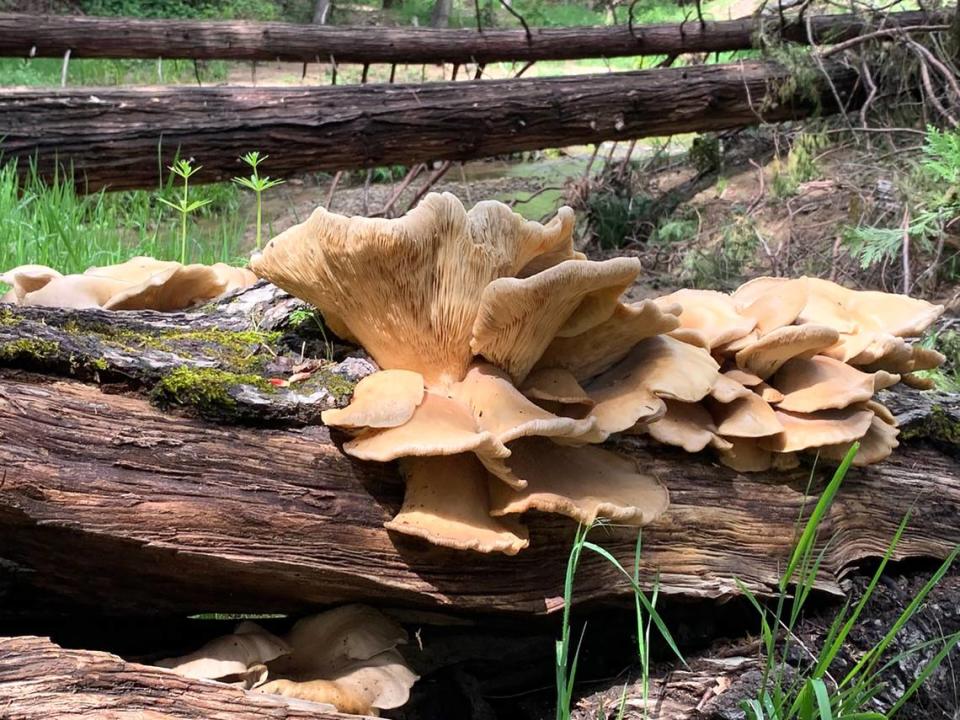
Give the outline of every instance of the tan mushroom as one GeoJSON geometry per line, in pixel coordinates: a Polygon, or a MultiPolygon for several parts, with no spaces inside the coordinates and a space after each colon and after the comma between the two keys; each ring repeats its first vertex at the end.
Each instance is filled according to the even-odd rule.
{"type": "Polygon", "coordinates": [[[820,355],[810,358],[794,358],[785,363],[773,378],[773,385],[784,394],[778,405],[778,409],[802,413],[807,413],[830,409],[843,408],[855,403],[867,401],[872,397],[878,385],[886,387],[900,380],[897,376],[864,373],[849,365],[825,356],[820,355]]]}
{"type": "Polygon", "coordinates": [[[796,357],[808,357],[834,344],[838,338],[838,332],[831,327],[813,325],[783,327],[772,331],[736,354],[736,360],[738,367],[763,379],[770,377],[787,361],[796,357]]]}
{"type": "Polygon", "coordinates": [[[869,429],[873,415],[871,411],[854,407],[841,409],[825,410],[814,413],[802,414],[778,410],[775,416],[783,427],[782,433],[758,439],[758,444],[762,448],[776,452],[790,452],[844,443],[848,444],[863,437],[869,429]]]}
{"type": "Polygon", "coordinates": [[[528,531],[513,518],[493,518],[490,514],[489,488],[505,484],[498,480],[492,481],[485,467],[471,454],[445,457],[406,458],[402,464],[406,487],[403,505],[396,517],[384,524],[389,530],[422,538],[434,544],[460,550],[472,550],[486,553],[497,552],[513,555],[529,545],[528,531]]]}
{"type": "Polygon", "coordinates": [[[661,307],[678,304],[683,308],[679,317],[680,329],[696,331],[702,335],[711,349],[729,343],[745,336],[753,330],[757,320],[740,314],[732,298],[724,293],[714,291],[685,289],[655,299],[661,307]]]}
{"type": "Polygon", "coordinates": [[[709,412],[699,404],[665,400],[666,412],[661,418],[644,427],[652,438],[662,443],[680,447],[688,452],[699,452],[709,446],[722,450],[731,449],[731,443],[719,436],[717,428],[709,412]]]}
{"type": "Polygon", "coordinates": [[[209,266],[199,264],[183,266],[178,265],[164,269],[151,275],[144,280],[112,296],[103,306],[106,310],[139,310],[148,309],[167,312],[185,309],[220,296],[226,291],[228,281],[209,266]]]}
{"type": "Polygon", "coordinates": [[[756,438],[774,435],[783,431],[778,415],[760,395],[751,392],[747,395],[736,398],[729,403],[709,402],[709,408],[717,427],[718,434],[725,439],[738,438],[756,438]]]}
{"type": "Polygon", "coordinates": [[[742,437],[731,437],[727,439],[732,447],[720,450],[719,455],[720,462],[724,465],[739,472],[760,472],[768,470],[772,467],[773,452],[760,447],[756,438],[742,437]]]}
{"type": "Polygon", "coordinates": [[[740,314],[755,321],[757,331],[760,337],[775,329],[793,324],[806,306],[808,298],[807,278],[792,280],[781,278],[758,278],[742,285],[731,295],[740,314]]]}
{"type": "Polygon", "coordinates": [[[246,621],[239,624],[233,634],[213,639],[194,652],[183,656],[169,658],[157,661],[156,666],[167,668],[180,675],[191,678],[216,680],[230,676],[246,674],[252,666],[266,663],[290,652],[291,648],[287,643],[252,622],[246,621]]]}
{"type": "Polygon", "coordinates": [[[86,309],[103,307],[111,297],[128,289],[130,285],[124,281],[94,276],[76,275],[70,275],[50,280],[39,289],[24,295],[21,302],[26,305],[72,309],[86,309]]]}
{"type": "Polygon", "coordinates": [[[619,523],[643,525],[660,516],[666,509],[669,499],[667,491],[655,477],[640,472],[635,461],[599,448],[558,446],[545,439],[533,438],[517,443],[508,462],[515,474],[526,481],[524,489],[514,490],[499,482],[490,484],[491,514],[498,517],[536,510],[566,515],[584,524],[589,524],[600,516],[619,523]]]}
{"type": "Polygon", "coordinates": [[[617,309],[619,296],[635,279],[640,269],[639,261],[631,258],[617,258],[601,262],[566,261],[528,278],[501,278],[489,283],[484,289],[470,343],[471,350],[507,371],[517,383],[521,383],[559,332],[564,329],[567,337],[574,337],[609,319],[617,309]]]}
{"type": "Polygon", "coordinates": [[[10,286],[10,290],[0,298],[0,302],[5,303],[18,304],[22,302],[25,295],[39,290],[52,280],[62,277],[61,273],[51,268],[41,265],[23,265],[14,268],[0,275],[0,282],[10,286]]]}
{"type": "Polygon", "coordinates": [[[342,409],[333,409],[324,411],[321,417],[325,424],[351,429],[396,427],[404,424],[410,420],[423,399],[424,393],[424,381],[422,376],[412,371],[395,369],[376,372],[360,380],[355,387],[350,404],[342,409]]]}
{"type": "Polygon", "coordinates": [[[520,389],[525,396],[551,412],[572,417],[584,417],[595,404],[570,371],[557,367],[547,369],[535,370],[529,374],[520,389]]]}
{"type": "MultiPolygon", "coordinates": [[[[899,444],[897,438],[899,431],[894,425],[888,423],[880,417],[874,416],[871,421],[868,430],[859,440],[860,446],[852,461],[854,466],[863,466],[880,462],[888,457],[899,444]]],[[[819,454],[821,458],[839,461],[843,460],[853,443],[848,442],[831,445],[826,445],[819,448],[819,454]]]]}

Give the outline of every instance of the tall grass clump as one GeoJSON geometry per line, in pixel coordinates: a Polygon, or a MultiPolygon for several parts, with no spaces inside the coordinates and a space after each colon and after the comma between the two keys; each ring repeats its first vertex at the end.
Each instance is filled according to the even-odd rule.
{"type": "Polygon", "coordinates": [[[854,444],[828,484],[800,532],[799,539],[779,585],[773,607],[765,606],[742,582],[737,585],[760,615],[760,633],[764,663],[761,684],[756,698],[745,700],[741,706],[748,720],[886,720],[893,717],[916,692],[960,641],[960,632],[933,640],[887,658],[887,653],[897,635],[919,610],[928,594],[944,576],[956,558],[960,547],[951,553],[874,646],[865,652],[847,672],[836,675],[836,662],[865,607],[872,597],[909,521],[909,512],[903,519],[860,599],[853,606],[849,599],[833,619],[819,649],[803,648],[810,660],[801,668],[792,667],[788,659],[799,644],[795,631],[815,584],[827,547],[817,550],[818,528],[830,507],[859,447],[854,444]],[[927,650],[937,645],[941,646],[915,680],[886,712],[877,712],[878,701],[885,688],[884,672],[911,655],[927,650]]]}
{"type": "MultiPolygon", "coordinates": [[[[148,255],[161,259],[180,259],[183,249],[189,262],[240,262],[244,222],[238,213],[240,191],[230,183],[201,186],[191,189],[194,199],[207,201],[196,217],[191,243],[182,249],[182,219],[162,210],[153,193],[142,191],[80,193],[70,173],[57,172],[51,180],[44,179],[32,164],[21,174],[15,162],[10,161],[0,167],[0,270],[26,264],[44,264],[64,273],[81,272],[91,266],[123,262],[135,255],[148,255]]],[[[178,189],[168,181],[160,193],[166,199],[176,198],[178,189]]]]}

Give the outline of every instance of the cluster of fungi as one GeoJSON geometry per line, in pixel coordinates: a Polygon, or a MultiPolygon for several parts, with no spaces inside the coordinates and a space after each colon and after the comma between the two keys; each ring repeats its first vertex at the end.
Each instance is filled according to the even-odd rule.
{"type": "Polygon", "coordinates": [[[63,275],[55,269],[41,265],[23,265],[0,274],[0,281],[12,287],[0,298],[0,302],[22,305],[82,309],[175,311],[185,309],[253,284],[257,278],[250,270],[217,263],[213,265],[193,264],[186,265],[173,261],[163,261],[148,257],[135,257],[123,263],[92,267],[80,274],[63,275]]]}
{"type": "Polygon", "coordinates": [[[647,434],[652,440],[696,452],[713,447],[722,463],[743,472],[796,466],[801,452],[836,459],[860,441],[854,464],[869,464],[886,458],[898,442],[894,417],[873,395],[901,380],[920,387],[925,381],[912,373],[939,365],[942,355],[911,343],[941,314],[942,307],[901,295],[850,290],[823,279],[758,278],[729,294],[691,290],[629,304],[619,299],[641,273],[640,261],[628,257],[592,262],[573,248],[573,211],[563,207],[548,224],[526,221],[499,202],[481,202],[468,212],[454,195],[430,194],[405,217],[390,220],[340,216],[321,209],[275,238],[250,261],[253,272],[318,308],[332,332],[363,347],[382,369],[359,382],[349,406],[324,413],[323,421],[352,435],[343,450],[368,461],[399,461],[407,485],[403,507],[386,527],[445,547],[514,554],[529,545],[528,533],[519,517],[529,509],[562,514],[586,524],[601,516],[619,524],[644,525],[663,514],[669,494],[656,478],[641,471],[633,460],[598,446],[616,433],[647,434]]]}

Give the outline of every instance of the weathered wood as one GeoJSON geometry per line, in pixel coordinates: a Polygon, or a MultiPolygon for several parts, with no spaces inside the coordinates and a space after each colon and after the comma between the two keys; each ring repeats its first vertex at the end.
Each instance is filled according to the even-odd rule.
{"type": "Polygon", "coordinates": [[[0,716],[7,720],[48,720],[67,717],[79,720],[101,720],[125,718],[203,720],[342,720],[343,715],[319,711],[315,704],[303,701],[287,701],[275,696],[247,692],[229,686],[184,678],[159,668],[126,662],[117,656],[102,652],[61,648],[46,638],[22,636],[0,638],[0,716]]]}
{"type": "MultiPolygon", "coordinates": [[[[523,30],[486,29],[481,33],[467,29],[314,26],[279,23],[223,22],[92,17],[32,16],[0,13],[0,55],[20,57],[61,57],[69,50],[72,58],[179,58],[316,62],[334,57],[338,63],[486,63],[502,61],[529,61],[730,51],[761,47],[763,37],[782,39],[804,44],[838,42],[855,37],[872,27],[870,21],[852,14],[809,17],[809,26],[792,20],[782,27],[776,18],[745,18],[718,22],[600,27],[534,28],[529,38],[523,30]]],[[[905,12],[887,14],[883,27],[925,26],[950,22],[946,13],[905,12]]]]}
{"type": "MultiPolygon", "coordinates": [[[[514,558],[455,553],[386,532],[381,525],[400,505],[402,487],[392,465],[360,463],[343,454],[324,427],[278,430],[223,427],[158,411],[138,397],[103,394],[93,386],[6,373],[0,379],[0,468],[0,530],[3,558],[13,570],[4,612],[36,612],[60,599],[116,614],[294,610],[316,603],[365,600],[425,607],[456,606],[459,610],[543,612],[556,607],[573,528],[570,522],[552,516],[531,518],[531,547],[514,558]]],[[[807,474],[740,476],[699,457],[626,443],[619,446],[669,485],[673,503],[667,516],[644,532],[643,574],[647,582],[659,571],[662,593],[714,597],[736,594],[735,578],[762,592],[775,584],[793,543],[795,520],[809,500],[802,492],[807,474]]],[[[905,446],[888,462],[850,474],[823,528],[824,538],[834,538],[825,558],[821,587],[835,590],[838,575],[854,563],[883,552],[904,512],[915,503],[915,516],[897,556],[944,556],[959,539],[960,473],[955,459],[931,449],[905,446]]],[[[585,558],[578,585],[579,600],[617,599],[628,593],[612,568],[593,557],[585,558]]],[[[636,530],[612,528],[597,531],[595,537],[625,561],[632,556],[636,530]]]]}
{"type": "Polygon", "coordinates": [[[687,132],[709,131],[805,117],[814,112],[836,112],[837,98],[853,107],[858,103],[856,71],[832,65],[827,70],[835,92],[824,79],[819,89],[804,88],[802,96],[779,98],[779,91],[789,79],[790,70],[772,63],[743,63],[567,77],[405,85],[369,85],[316,88],[198,87],[157,89],[11,90],[0,95],[0,150],[6,159],[19,159],[24,169],[36,155],[40,174],[52,177],[58,164],[72,168],[82,189],[152,187],[157,183],[158,149],[164,166],[178,154],[194,158],[204,167],[196,177],[198,182],[223,180],[244,172],[238,156],[252,147],[270,155],[266,168],[273,176],[435,160],[465,160],[519,151],[687,132]]]}

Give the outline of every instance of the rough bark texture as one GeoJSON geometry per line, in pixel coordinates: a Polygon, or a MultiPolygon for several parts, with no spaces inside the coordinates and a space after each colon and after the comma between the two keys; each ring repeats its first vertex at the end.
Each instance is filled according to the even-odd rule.
{"type": "Polygon", "coordinates": [[[825,113],[837,110],[835,96],[851,107],[857,105],[857,75],[851,70],[833,66],[828,71],[836,93],[823,81],[818,105],[810,96],[779,98],[790,71],[774,63],[745,63],[556,78],[400,85],[375,85],[314,88],[249,88],[93,89],[56,91],[14,90],[0,95],[0,150],[6,158],[19,158],[24,169],[36,155],[40,174],[52,175],[57,163],[74,168],[80,187],[117,189],[157,185],[158,145],[165,166],[177,155],[196,158],[203,167],[196,181],[220,181],[244,172],[238,156],[253,147],[271,156],[266,169],[275,176],[442,159],[464,160],[524,150],[745,126],[807,116],[818,108],[825,113]]]}
{"type": "MultiPolygon", "coordinates": [[[[0,15],[0,55],[60,57],[69,49],[73,58],[178,58],[328,62],[331,55],[340,63],[486,63],[500,61],[550,60],[742,50],[760,46],[760,36],[779,37],[798,43],[828,43],[850,39],[871,28],[869,22],[852,14],[810,18],[810,33],[804,23],[789,22],[782,30],[775,19],[744,18],[729,21],[641,26],[534,28],[529,39],[522,30],[485,29],[482,33],[466,29],[318,27],[279,23],[211,22],[118,18],[0,15]]],[[[886,15],[883,25],[904,27],[948,22],[945,13],[904,12],[886,15]]],[[[316,6],[318,15],[326,3],[321,0],[316,6]]]]}
{"type": "Polygon", "coordinates": [[[55,718],[72,718],[78,720],[168,720],[342,720],[343,715],[319,712],[314,704],[300,701],[289,704],[279,697],[245,692],[236,688],[183,678],[163,669],[126,662],[117,656],[103,652],[63,649],[46,638],[24,636],[0,638],[0,716],[7,720],[51,720],[55,718]]]}
{"type": "MultiPolygon", "coordinates": [[[[173,338],[156,314],[118,313],[113,336],[104,330],[108,314],[10,308],[0,315],[0,364],[102,381],[113,394],[129,389],[150,390],[155,399],[189,405],[210,417],[262,424],[271,429],[218,424],[158,410],[139,395],[107,394],[94,386],[6,369],[0,380],[0,534],[3,538],[0,590],[6,593],[4,612],[18,614],[81,605],[116,614],[190,613],[216,611],[293,611],[315,603],[367,600],[422,607],[454,606],[460,610],[542,613],[557,606],[573,525],[555,516],[532,517],[532,547],[513,558],[455,553],[387,532],[381,526],[400,506],[402,487],[393,465],[362,463],[345,456],[314,416],[289,411],[290,395],[261,390],[258,407],[233,418],[248,385],[263,388],[257,378],[229,376],[230,358],[209,354],[210,339],[173,338]],[[173,368],[205,360],[227,374],[213,393],[195,393],[196,387],[156,394],[173,368]]],[[[618,446],[670,486],[671,512],[644,533],[643,575],[648,583],[659,571],[662,593],[715,598],[736,594],[735,578],[762,592],[775,584],[793,544],[795,518],[813,499],[803,495],[808,471],[744,476],[716,466],[710,457],[642,447],[635,438],[618,446]]],[[[906,443],[889,461],[849,476],[823,527],[824,538],[834,537],[825,558],[821,587],[836,591],[838,576],[862,559],[882,554],[905,510],[916,500],[915,517],[897,556],[943,556],[959,541],[960,473],[954,456],[919,443],[906,443]]],[[[935,397],[924,414],[913,392],[890,405],[910,408],[905,434],[919,440],[946,426],[938,436],[949,452],[957,449],[949,429],[958,415],[957,398],[935,397]]],[[[593,557],[584,560],[578,600],[615,600],[629,594],[611,567],[593,557]]],[[[632,557],[636,530],[613,528],[596,531],[596,537],[626,562],[632,557]]],[[[284,357],[300,354],[274,335],[272,352],[253,348],[250,360],[268,356],[284,373],[284,357]]],[[[221,310],[191,323],[244,327],[221,310]]],[[[245,375],[269,374],[269,366],[251,366],[245,375]]]]}

